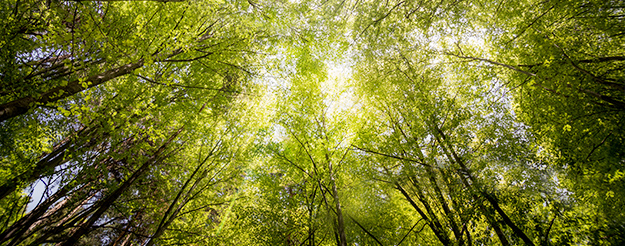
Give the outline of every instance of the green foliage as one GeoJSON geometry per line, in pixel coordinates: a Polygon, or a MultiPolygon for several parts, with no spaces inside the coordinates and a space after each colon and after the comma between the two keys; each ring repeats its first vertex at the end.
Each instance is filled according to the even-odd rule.
{"type": "Polygon", "coordinates": [[[55,1],[9,0],[0,4],[0,245],[488,245],[621,245],[625,239],[625,192],[624,119],[625,99],[623,7],[620,2],[587,0],[545,1],[268,1],[208,0],[162,1],[55,1]]]}

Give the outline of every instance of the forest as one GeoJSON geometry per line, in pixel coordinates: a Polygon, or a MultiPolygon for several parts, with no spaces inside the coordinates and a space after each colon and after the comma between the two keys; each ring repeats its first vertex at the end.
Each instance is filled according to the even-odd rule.
{"type": "Polygon", "coordinates": [[[0,4],[0,245],[143,245],[339,245],[625,245],[625,2],[618,0],[154,0],[2,0],[0,4]]]}

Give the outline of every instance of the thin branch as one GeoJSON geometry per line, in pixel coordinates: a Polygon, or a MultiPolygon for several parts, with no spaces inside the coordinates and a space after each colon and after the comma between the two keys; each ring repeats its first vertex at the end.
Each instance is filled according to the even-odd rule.
{"type": "Polygon", "coordinates": [[[198,86],[185,85],[177,84],[169,84],[158,82],[152,79],[146,77],[139,74],[137,74],[138,77],[150,83],[158,85],[173,87],[178,87],[182,88],[195,89],[210,90],[217,91],[232,92],[239,93],[239,91],[233,91],[225,90],[222,88],[213,88],[198,86]]]}
{"type": "Polygon", "coordinates": [[[367,149],[353,145],[350,145],[353,147],[357,149],[365,152],[383,156],[399,160],[412,162],[415,163],[420,164],[420,165],[429,167],[431,166],[420,161],[408,158],[401,157],[383,153],[372,150],[367,149]]]}
{"type": "Polygon", "coordinates": [[[554,5],[553,5],[546,11],[536,18],[527,26],[516,36],[512,39],[508,41],[505,43],[506,45],[512,42],[523,35],[527,30],[531,27],[540,19],[549,12],[556,6],[554,5]]]}
{"type": "Polygon", "coordinates": [[[443,52],[444,54],[453,56],[458,58],[484,62],[499,66],[505,67],[510,69],[524,74],[529,76],[536,77],[537,75],[533,73],[523,70],[513,66],[507,64],[501,63],[487,59],[460,55],[451,53],[449,52],[443,52]]]}
{"type": "Polygon", "coordinates": [[[548,228],[547,229],[545,233],[545,236],[544,241],[547,242],[549,237],[548,238],[550,231],[551,230],[555,220],[558,216],[558,213],[556,213],[554,217],[551,221],[548,228]]]}
{"type": "Polygon", "coordinates": [[[275,154],[285,160],[292,165],[303,172],[309,177],[314,179],[314,178],[311,174],[301,167],[296,164],[285,156],[285,155],[280,154],[278,150],[270,149],[273,150],[275,154]]]}
{"type": "Polygon", "coordinates": [[[394,10],[396,8],[402,5],[405,1],[401,1],[395,5],[383,16],[375,20],[364,29],[358,36],[359,37],[367,31],[370,26],[376,25],[381,21],[388,17],[394,10]]]}
{"type": "Polygon", "coordinates": [[[600,146],[604,144],[607,138],[611,136],[612,132],[609,133],[609,134],[605,136],[601,142],[597,145],[593,147],[593,148],[589,153],[585,159],[588,160],[589,160],[590,156],[594,153],[594,151],[600,147],[600,146]]]}
{"type": "Polygon", "coordinates": [[[379,245],[383,246],[383,244],[370,232],[362,226],[359,222],[354,219],[351,215],[347,214],[348,217],[353,221],[368,235],[376,241],[379,245]]]}
{"type": "MultiPolygon", "coordinates": [[[[423,218],[422,218],[418,220],[408,232],[396,245],[397,246],[399,246],[407,237],[418,224],[422,219],[423,221],[423,218]]],[[[423,226],[424,226],[428,223],[426,223],[423,226]]],[[[421,231],[423,228],[425,227],[422,227],[421,231]]]]}
{"type": "Polygon", "coordinates": [[[213,54],[213,52],[208,52],[204,55],[192,58],[184,59],[167,59],[159,60],[159,62],[168,62],[172,63],[183,62],[187,62],[196,61],[207,57],[213,54]]]}

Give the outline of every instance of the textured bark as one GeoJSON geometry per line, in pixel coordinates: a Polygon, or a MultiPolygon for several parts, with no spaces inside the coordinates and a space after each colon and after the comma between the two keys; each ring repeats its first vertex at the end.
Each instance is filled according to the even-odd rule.
{"type": "MultiPolygon", "coordinates": [[[[28,214],[20,219],[0,234],[0,244],[3,244],[12,238],[18,236],[18,237],[24,235],[28,229],[36,225],[34,224],[44,219],[45,215],[55,211],[55,209],[48,211],[49,207],[53,205],[56,201],[66,195],[69,190],[68,186],[64,186],[47,199],[44,202],[40,204],[28,214]]],[[[56,208],[63,205],[65,201],[58,203],[55,207],[56,208]]]]}
{"type": "Polygon", "coordinates": [[[128,74],[144,65],[143,60],[139,60],[138,62],[128,64],[114,68],[99,74],[88,77],[84,81],[78,80],[71,81],[65,86],[59,86],[51,89],[37,97],[30,96],[17,99],[11,102],[0,105],[0,122],[26,113],[37,105],[51,103],[66,98],[84,90],[91,88],[121,76],[128,74]],[[89,83],[85,88],[82,83],[89,83]]]}

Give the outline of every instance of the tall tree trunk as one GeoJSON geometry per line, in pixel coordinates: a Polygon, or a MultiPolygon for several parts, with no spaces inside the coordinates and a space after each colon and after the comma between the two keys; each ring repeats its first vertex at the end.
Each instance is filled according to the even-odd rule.
{"type": "Polygon", "coordinates": [[[460,229],[456,221],[456,217],[452,212],[437,182],[433,168],[430,165],[424,168],[426,168],[428,175],[429,180],[433,187],[436,195],[450,224],[453,233],[455,238],[459,245],[463,245],[463,237],[460,229]]]}
{"type": "MultiPolygon", "coordinates": [[[[21,243],[34,235],[40,236],[28,245],[39,245],[45,242],[48,238],[56,236],[61,236],[62,231],[66,229],[65,223],[69,221],[78,221],[84,219],[85,214],[80,213],[84,208],[98,193],[94,192],[89,193],[89,190],[83,190],[85,197],[81,196],[75,192],[71,196],[67,197],[62,201],[58,203],[51,209],[44,214],[44,220],[38,220],[29,227],[27,231],[23,235],[19,235],[12,240],[7,246],[13,246],[23,244],[21,243]],[[75,202],[70,202],[75,199],[80,199],[75,202]],[[64,210],[70,210],[66,214],[64,210]]],[[[84,188],[88,188],[90,186],[83,186],[84,188]]]]}
{"type": "MultiPolygon", "coordinates": [[[[431,165],[427,165],[425,156],[422,151],[421,147],[418,143],[418,139],[413,136],[411,140],[401,126],[397,122],[393,120],[395,126],[400,132],[406,141],[413,140],[416,146],[416,151],[413,152],[417,154],[418,160],[422,163],[426,171],[429,180],[442,207],[444,212],[447,217],[455,237],[459,245],[463,245],[463,238],[457,223],[456,224],[456,219],[449,206],[440,188],[436,179],[436,174],[434,170],[431,165]]],[[[412,182],[416,187],[417,185],[416,181],[412,182]]],[[[407,156],[406,152],[402,150],[403,154],[407,156]]],[[[430,215],[434,218],[436,218],[433,213],[430,215]]],[[[441,226],[440,230],[444,232],[443,228],[441,226]]],[[[421,188],[417,187],[417,191],[421,188]]],[[[450,238],[446,240],[451,241],[450,238]]],[[[426,201],[422,201],[423,204],[426,201]]],[[[447,237],[446,233],[444,236],[447,237]]],[[[429,210],[427,206],[426,209],[429,210]]]]}
{"type": "MultiPolygon", "coordinates": [[[[48,209],[59,199],[66,195],[69,190],[67,186],[65,186],[60,189],[38,206],[25,216],[21,218],[0,234],[0,244],[2,244],[14,237],[24,235],[29,228],[36,222],[42,220],[45,214],[49,213],[48,209]]],[[[57,204],[57,208],[60,204],[62,207],[64,201],[57,204]]]]}
{"type": "MultiPolygon", "coordinates": [[[[90,183],[101,178],[103,174],[99,174],[94,177],[89,177],[91,169],[82,169],[71,182],[58,189],[55,193],[40,204],[31,211],[0,234],[0,244],[7,241],[13,237],[20,237],[17,239],[12,241],[9,245],[14,245],[21,240],[26,238],[35,231],[38,230],[37,227],[42,224],[44,225],[54,223],[55,219],[61,218],[70,219],[71,215],[58,214],[57,212],[67,208],[69,206],[73,206],[67,204],[68,202],[81,194],[89,194],[90,183]],[[61,202],[56,202],[63,197],[65,197],[61,202]],[[55,206],[50,209],[53,204],[55,206]]],[[[74,207],[80,207],[80,205],[74,207]]]]}
{"type": "Polygon", "coordinates": [[[159,162],[162,153],[167,147],[182,131],[184,127],[181,127],[169,137],[167,141],[161,145],[148,161],[147,161],[132,174],[124,183],[105,198],[98,204],[98,209],[90,216],[88,220],[81,224],[75,232],[70,236],[71,237],[60,245],[67,246],[75,245],[83,235],[85,235],[91,228],[91,227],[118,198],[138,179],[149,170],[150,166],[159,162]]]}
{"type": "Polygon", "coordinates": [[[197,187],[199,183],[205,176],[207,170],[201,171],[204,165],[213,154],[217,145],[215,147],[198,166],[185,182],[181,188],[163,216],[156,230],[147,243],[146,246],[150,246],[154,245],[156,239],[158,239],[164,232],[174,220],[178,214],[187,203],[190,199],[190,195],[197,187]],[[199,177],[198,177],[189,190],[186,190],[188,186],[195,177],[200,171],[201,173],[199,177]],[[184,197],[182,202],[179,205],[178,202],[182,197],[184,197]],[[178,204],[177,208],[173,208],[178,204]]]}
{"type": "Polygon", "coordinates": [[[436,215],[434,210],[427,200],[424,193],[422,192],[423,188],[419,185],[415,179],[411,178],[410,179],[415,189],[414,190],[417,196],[417,198],[421,203],[430,217],[430,219],[435,226],[437,227],[441,237],[444,237],[445,241],[446,242],[448,242],[451,246],[452,242],[447,232],[446,228],[444,228],[439,219],[436,215]]]}
{"type": "Polygon", "coordinates": [[[409,202],[412,206],[418,212],[421,217],[422,218],[426,220],[428,225],[442,244],[448,246],[446,245],[451,245],[451,243],[448,238],[444,236],[443,232],[439,229],[439,226],[432,221],[423,211],[410,196],[407,192],[399,183],[400,182],[395,182],[395,186],[409,202]]]}
{"type": "Polygon", "coordinates": [[[329,170],[331,186],[332,186],[332,194],[335,204],[337,214],[338,226],[338,232],[340,241],[339,244],[341,246],[347,246],[347,241],[345,231],[344,219],[340,202],[337,189],[334,175],[333,170],[333,166],[328,154],[327,152],[325,155],[329,170]]]}
{"type": "Polygon", "coordinates": [[[503,219],[506,225],[511,228],[514,234],[518,237],[522,239],[525,244],[533,246],[534,244],[532,241],[509,217],[500,207],[497,200],[490,194],[489,194],[480,187],[474,187],[475,181],[470,171],[464,162],[455,151],[451,146],[447,146],[446,138],[447,138],[443,131],[434,123],[433,126],[435,132],[434,136],[437,141],[444,150],[450,160],[456,162],[460,166],[462,173],[459,174],[463,178],[465,184],[469,188],[473,189],[484,197],[495,210],[503,219]],[[466,178],[470,179],[467,182],[466,178]]]}
{"type": "MultiPolygon", "coordinates": [[[[75,154],[89,148],[96,146],[108,138],[110,132],[106,132],[101,135],[97,135],[96,131],[100,126],[96,125],[94,126],[81,128],[75,136],[68,137],[61,143],[56,146],[52,152],[48,154],[44,154],[42,158],[31,168],[25,172],[15,176],[8,180],[4,184],[0,186],[0,200],[1,200],[16,190],[20,185],[29,184],[55,170],[55,168],[69,161],[65,157],[67,153],[75,154]]],[[[134,122],[139,119],[138,114],[134,114],[124,120],[128,122],[134,122]]],[[[116,130],[123,126],[123,124],[119,124],[111,130],[116,130]]],[[[120,111],[119,107],[116,111],[120,111]]]]}
{"type": "MultiPolygon", "coordinates": [[[[74,140],[67,138],[50,153],[41,158],[35,165],[35,167],[24,173],[15,176],[8,180],[4,184],[0,186],[0,200],[14,192],[20,185],[33,182],[38,179],[47,172],[53,171],[58,166],[66,162],[65,157],[68,150],[76,144],[74,140]]],[[[77,134],[76,139],[85,139],[94,130],[92,129],[82,128],[77,134]]],[[[96,144],[89,141],[86,146],[91,146],[90,144],[96,144]]]]}
{"type": "Polygon", "coordinates": [[[314,209],[315,199],[317,188],[315,185],[311,185],[313,186],[313,193],[312,193],[310,202],[308,204],[308,208],[309,212],[308,216],[308,225],[309,223],[308,231],[309,237],[308,235],[309,241],[309,246],[314,246],[315,240],[315,231],[313,219],[313,215],[314,209]]]}
{"type": "Polygon", "coordinates": [[[49,90],[38,97],[29,96],[17,99],[11,102],[0,105],[0,122],[26,113],[31,109],[40,104],[45,104],[55,102],[73,95],[86,89],[91,88],[116,78],[130,73],[144,65],[143,58],[137,62],[128,64],[114,68],[99,74],[88,77],[84,81],[78,80],[71,81],[65,86],[59,86],[49,90]],[[87,83],[87,86],[83,86],[83,83],[87,83]]]}

